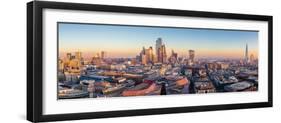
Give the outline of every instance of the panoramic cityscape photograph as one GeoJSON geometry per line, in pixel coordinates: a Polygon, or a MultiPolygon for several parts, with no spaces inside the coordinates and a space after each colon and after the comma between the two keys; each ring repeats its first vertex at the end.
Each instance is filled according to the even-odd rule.
{"type": "Polygon", "coordinates": [[[203,94],[216,93],[225,94],[228,92],[253,92],[258,91],[258,35],[259,31],[247,30],[233,30],[198,28],[176,27],[141,26],[133,25],[94,24],[86,23],[80,23],[58,22],[57,27],[58,35],[57,88],[57,99],[96,98],[120,97],[139,96],[193,94],[203,94]]]}

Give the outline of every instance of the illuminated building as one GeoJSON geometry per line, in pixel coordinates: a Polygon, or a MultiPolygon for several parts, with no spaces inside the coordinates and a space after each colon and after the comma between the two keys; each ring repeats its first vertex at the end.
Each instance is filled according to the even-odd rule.
{"type": "Polygon", "coordinates": [[[153,50],[151,46],[148,50],[148,56],[150,57],[148,57],[150,62],[153,62],[153,50]]]}
{"type": "Polygon", "coordinates": [[[81,65],[80,61],[77,59],[73,59],[69,62],[68,67],[70,67],[70,69],[80,69],[81,65]]]}
{"type": "Polygon", "coordinates": [[[154,58],[153,51],[152,47],[150,47],[147,49],[146,50],[144,46],[140,54],[140,59],[141,63],[145,65],[149,63],[154,63],[155,59],[154,58]]]}
{"type": "Polygon", "coordinates": [[[145,63],[146,65],[146,58],[143,57],[147,57],[145,55],[145,47],[143,47],[140,53],[139,57],[137,56],[139,60],[142,64],[145,63]]]}
{"type": "Polygon", "coordinates": [[[136,65],[137,61],[136,63],[136,59],[132,59],[131,62],[130,66],[131,65],[136,65]]]}
{"type": "Polygon", "coordinates": [[[156,41],[156,47],[155,45],[156,55],[156,61],[159,62],[160,61],[159,57],[159,53],[160,54],[158,49],[160,49],[162,45],[162,39],[160,38],[159,37],[156,41]]]}
{"type": "Polygon", "coordinates": [[[161,38],[158,38],[156,41],[156,56],[157,60],[155,60],[155,61],[163,63],[166,63],[167,61],[167,57],[165,45],[163,43],[161,38]]]}
{"type": "Polygon", "coordinates": [[[71,60],[72,58],[72,57],[71,53],[67,53],[67,60],[71,60]]]}
{"type": "Polygon", "coordinates": [[[160,76],[161,75],[165,75],[166,69],[167,71],[167,66],[162,66],[160,70],[159,71],[160,76]]]}
{"type": "Polygon", "coordinates": [[[145,49],[145,54],[147,62],[151,62],[152,64],[153,60],[153,51],[152,47],[147,48],[149,49],[145,49]]]}
{"type": "Polygon", "coordinates": [[[248,50],[248,44],[246,44],[245,55],[245,62],[248,63],[249,63],[248,50]]]}
{"type": "Polygon", "coordinates": [[[82,67],[82,53],[80,52],[75,52],[75,55],[72,55],[72,53],[67,53],[66,56],[67,56],[66,60],[62,61],[64,60],[59,59],[58,64],[58,68],[60,71],[64,71],[73,73],[80,72],[80,68],[82,67]]]}
{"type": "Polygon", "coordinates": [[[164,63],[168,62],[167,61],[167,57],[165,45],[162,43],[162,39],[160,38],[159,37],[156,41],[156,47],[155,49],[156,53],[154,56],[153,52],[153,48],[151,46],[147,49],[144,48],[146,47],[143,47],[141,53],[140,51],[140,55],[136,56],[136,60],[137,58],[142,64],[153,63],[159,62],[164,63]]]}
{"type": "Polygon", "coordinates": [[[75,59],[81,60],[82,58],[82,53],[80,52],[75,52],[75,59]]]}
{"type": "Polygon", "coordinates": [[[141,63],[144,65],[148,64],[147,63],[147,58],[145,54],[141,54],[141,63]]]}
{"type": "Polygon", "coordinates": [[[166,63],[167,61],[167,55],[165,45],[162,45],[163,50],[162,48],[163,52],[163,57],[162,60],[163,58],[163,63],[166,63]]]}
{"type": "Polygon", "coordinates": [[[167,57],[165,45],[163,44],[158,50],[158,56],[157,54],[158,60],[158,62],[165,63],[167,63],[167,57]]]}

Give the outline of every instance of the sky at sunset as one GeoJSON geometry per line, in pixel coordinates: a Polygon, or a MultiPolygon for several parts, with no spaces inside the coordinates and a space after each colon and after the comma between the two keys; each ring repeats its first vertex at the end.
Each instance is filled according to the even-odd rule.
{"type": "Polygon", "coordinates": [[[86,24],[63,23],[59,23],[58,26],[59,54],[62,58],[66,53],[80,51],[84,57],[90,57],[95,54],[103,51],[107,52],[107,56],[115,58],[126,57],[132,58],[139,54],[143,47],[147,48],[152,46],[155,54],[155,44],[157,38],[161,37],[164,44],[165,44],[168,56],[171,54],[171,50],[174,50],[181,57],[187,57],[189,49],[195,50],[195,58],[244,58],[246,44],[248,44],[249,54],[253,54],[256,58],[258,55],[258,32],[256,31],[221,30],[207,29],[197,29],[187,28],[157,27],[116,25],[86,24]]]}

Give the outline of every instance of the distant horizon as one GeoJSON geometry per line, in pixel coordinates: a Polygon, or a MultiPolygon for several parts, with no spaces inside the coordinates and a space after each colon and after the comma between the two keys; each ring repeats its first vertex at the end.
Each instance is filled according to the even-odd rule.
{"type": "Polygon", "coordinates": [[[59,23],[58,33],[59,47],[59,56],[64,57],[68,51],[72,53],[79,51],[82,52],[82,57],[91,57],[95,54],[103,51],[107,52],[107,57],[112,58],[135,58],[142,51],[142,47],[149,48],[151,45],[155,56],[155,46],[157,38],[162,38],[162,42],[165,44],[168,58],[171,54],[172,49],[177,53],[179,57],[188,57],[188,50],[195,50],[195,58],[215,58],[238,59],[245,58],[245,50],[246,44],[248,44],[249,52],[249,57],[252,53],[256,59],[258,56],[258,32],[253,31],[229,30],[196,29],[192,28],[152,27],[109,25],[85,24],[59,23]]]}
{"type": "MultiPolygon", "coordinates": [[[[236,57],[231,57],[215,56],[196,56],[196,53],[195,55],[195,59],[238,59],[236,60],[240,59],[244,59],[245,57],[246,56],[236,57]]],[[[82,58],[90,59],[94,57],[93,56],[97,54],[97,53],[86,52],[86,55],[85,52],[83,52],[79,51],[80,52],[82,53],[82,58]]],[[[57,57],[62,58],[64,59],[68,57],[67,56],[66,54],[68,53],[72,53],[72,55],[74,55],[76,54],[74,53],[78,51],[72,51],[74,52],[63,52],[59,53],[59,56],[57,57]]],[[[130,58],[128,59],[136,58],[137,55],[130,57],[117,57],[119,56],[109,57],[108,56],[105,58],[114,59],[120,59],[118,58],[122,59],[121,58],[125,59],[130,58]]],[[[189,58],[188,53],[186,54],[188,55],[182,56],[177,56],[180,58],[189,58]]],[[[257,58],[259,57],[254,55],[254,58],[257,59],[259,59],[257,58]]],[[[250,56],[252,54],[249,54],[249,58],[250,56]]],[[[170,57],[168,54],[168,58],[170,57]]]]}

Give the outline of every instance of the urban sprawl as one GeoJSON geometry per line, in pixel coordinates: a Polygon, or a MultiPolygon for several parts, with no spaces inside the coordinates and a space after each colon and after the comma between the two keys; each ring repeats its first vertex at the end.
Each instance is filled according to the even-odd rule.
{"type": "Polygon", "coordinates": [[[239,59],[223,58],[212,59],[210,58],[196,58],[196,50],[186,50],[186,57],[179,57],[177,53],[173,50],[171,51],[171,55],[167,57],[166,47],[161,38],[157,38],[154,51],[152,45],[148,48],[143,47],[140,52],[135,58],[113,58],[107,57],[107,51],[102,51],[93,55],[89,60],[85,60],[82,56],[82,52],[66,53],[64,58],[59,57],[58,66],[58,99],[89,98],[114,97],[139,96],[156,95],[188,94],[209,93],[230,92],[253,91],[258,91],[258,60],[252,53],[249,57],[248,50],[248,46],[246,43],[245,51],[245,55],[239,59]]]}

